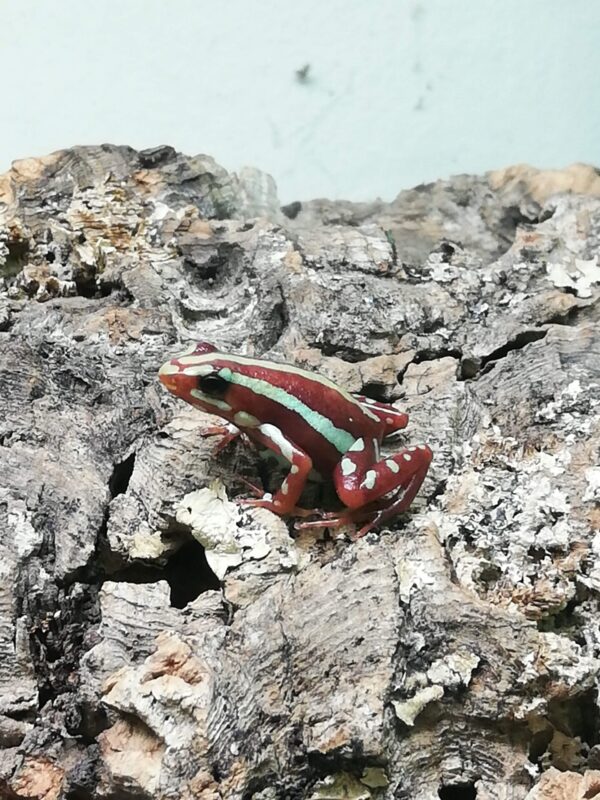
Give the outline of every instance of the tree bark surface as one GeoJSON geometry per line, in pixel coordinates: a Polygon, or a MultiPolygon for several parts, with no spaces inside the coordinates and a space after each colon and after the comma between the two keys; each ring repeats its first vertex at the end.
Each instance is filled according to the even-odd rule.
{"type": "Polygon", "coordinates": [[[600,176],[584,164],[546,173],[521,165],[482,176],[461,176],[401,193],[392,203],[307,202],[280,208],[272,179],[254,169],[232,176],[207,156],[186,157],[167,147],[138,152],[126,147],[81,147],[15,163],[0,181],[0,796],[14,799],[233,800],[551,800],[600,797],[600,719],[597,690],[600,649],[600,176]],[[293,521],[235,505],[246,480],[276,485],[277,478],[240,439],[216,455],[210,417],[167,395],[155,377],[161,363],[196,340],[213,341],[220,349],[283,360],[325,374],[349,390],[395,402],[412,417],[402,441],[431,445],[435,460],[412,510],[355,543],[346,532],[294,531],[293,521]]]}

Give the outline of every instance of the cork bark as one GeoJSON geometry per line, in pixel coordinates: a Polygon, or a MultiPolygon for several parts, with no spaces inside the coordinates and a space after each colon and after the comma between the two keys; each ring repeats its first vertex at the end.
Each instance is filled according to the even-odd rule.
{"type": "Polygon", "coordinates": [[[254,169],[230,175],[207,156],[186,157],[167,147],[138,152],[124,146],[75,148],[14,164],[0,182],[0,796],[9,798],[243,800],[470,800],[552,800],[600,795],[600,717],[598,705],[600,554],[600,176],[584,164],[545,173],[522,165],[481,176],[461,176],[401,193],[392,203],[298,202],[280,209],[273,180],[254,169]],[[293,521],[235,505],[248,490],[242,479],[276,486],[277,473],[240,440],[216,454],[211,418],[166,394],[155,377],[161,362],[200,338],[227,350],[278,359],[319,371],[351,390],[396,403],[412,417],[402,441],[429,444],[436,455],[412,510],[355,543],[347,531],[294,531],[293,521]]]}

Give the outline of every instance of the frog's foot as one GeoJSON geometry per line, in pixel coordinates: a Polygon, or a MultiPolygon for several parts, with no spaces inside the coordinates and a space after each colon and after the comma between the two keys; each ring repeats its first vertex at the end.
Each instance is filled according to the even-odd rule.
{"type": "Polygon", "coordinates": [[[352,541],[356,541],[364,536],[381,522],[385,517],[384,512],[380,511],[372,515],[371,519],[364,524],[355,534],[351,536],[352,541]]]}
{"type": "Polygon", "coordinates": [[[348,512],[327,512],[315,509],[310,510],[302,510],[307,512],[298,516],[310,516],[319,515],[318,519],[301,522],[296,522],[294,526],[295,530],[301,530],[313,528],[336,528],[353,523],[351,516],[348,512]]]}
{"type": "MultiPolygon", "coordinates": [[[[265,493],[249,482],[242,478],[238,479],[242,481],[251,489],[256,496],[255,498],[243,498],[237,500],[238,504],[247,507],[263,507],[280,514],[279,510],[273,508],[273,497],[270,493],[265,493]]],[[[318,510],[302,508],[295,506],[288,511],[286,508],[285,513],[295,516],[302,517],[312,516],[316,513],[323,513],[318,510]]]]}
{"type": "MultiPolygon", "coordinates": [[[[256,498],[260,499],[265,495],[264,491],[254,484],[242,476],[238,475],[237,480],[245,485],[252,493],[256,498]]],[[[238,503],[243,504],[248,504],[249,499],[242,498],[237,500],[238,503]]]]}
{"type": "Polygon", "coordinates": [[[332,529],[336,529],[345,526],[357,526],[361,520],[366,523],[355,532],[350,534],[351,541],[355,541],[361,538],[378,525],[387,516],[382,512],[378,512],[369,514],[369,518],[366,522],[363,514],[359,521],[350,514],[346,514],[334,517],[323,517],[317,520],[313,520],[305,522],[297,522],[294,527],[298,530],[323,528],[332,529]]]}
{"type": "MultiPolygon", "coordinates": [[[[300,507],[295,507],[291,513],[293,516],[304,517],[302,518],[313,516],[316,514],[323,514],[327,513],[320,509],[307,509],[300,507]]],[[[294,525],[295,529],[297,525],[302,525],[302,523],[298,523],[294,525]]]]}
{"type": "Polygon", "coordinates": [[[219,453],[243,433],[238,428],[230,423],[225,424],[219,424],[208,426],[202,429],[202,436],[222,436],[221,440],[218,442],[213,451],[213,456],[219,453]]]}
{"type": "Polygon", "coordinates": [[[407,499],[406,495],[400,491],[390,500],[381,499],[383,500],[373,503],[370,508],[360,509],[351,514],[353,522],[358,523],[363,522],[364,524],[352,537],[353,541],[363,537],[371,530],[387,520],[407,510],[409,506],[411,498],[407,499]]]}
{"type": "Polygon", "coordinates": [[[294,527],[298,530],[310,528],[326,528],[335,529],[344,526],[357,526],[364,523],[356,532],[350,535],[351,540],[355,542],[381,523],[406,509],[406,499],[401,497],[390,503],[384,500],[371,504],[369,508],[358,509],[353,511],[321,512],[314,511],[310,513],[320,513],[320,519],[303,522],[297,522],[294,527]]]}

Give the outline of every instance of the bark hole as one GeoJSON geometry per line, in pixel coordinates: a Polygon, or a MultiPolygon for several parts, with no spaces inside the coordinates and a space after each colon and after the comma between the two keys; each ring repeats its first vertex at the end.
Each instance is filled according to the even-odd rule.
{"type": "Polygon", "coordinates": [[[552,216],[554,212],[541,208],[537,202],[531,202],[529,207],[526,210],[519,205],[505,206],[502,214],[500,218],[497,233],[500,241],[504,240],[506,247],[501,247],[498,255],[501,255],[508,251],[513,244],[515,237],[518,228],[525,228],[531,230],[534,225],[546,220],[552,216]]]}
{"type": "Polygon", "coordinates": [[[115,465],[109,483],[109,489],[112,497],[125,493],[127,489],[135,464],[135,452],[134,452],[123,461],[115,465]]]}
{"type": "Polygon", "coordinates": [[[215,246],[213,243],[207,244],[195,242],[192,246],[180,241],[178,250],[183,259],[183,263],[192,283],[200,287],[204,290],[217,288],[224,285],[228,280],[232,280],[241,268],[241,253],[239,248],[235,243],[221,242],[215,246]]]}
{"type": "Polygon", "coordinates": [[[191,540],[184,545],[170,558],[165,571],[165,577],[169,584],[171,591],[171,605],[176,608],[183,608],[205,591],[220,589],[220,583],[217,577],[208,564],[203,546],[195,540],[191,540]]]}
{"type": "Polygon", "coordinates": [[[6,244],[8,251],[4,263],[0,265],[0,276],[7,278],[13,278],[20,272],[27,262],[29,251],[29,246],[27,241],[19,238],[14,238],[9,240],[6,244]]]}
{"type": "Polygon", "coordinates": [[[132,563],[117,572],[111,573],[106,577],[111,581],[142,584],[153,583],[163,580],[169,584],[170,590],[170,606],[177,608],[183,608],[203,593],[210,590],[216,590],[220,588],[219,580],[208,564],[203,545],[192,539],[183,544],[177,551],[172,554],[164,566],[156,564],[146,564],[139,562],[132,563]]]}
{"type": "Polygon", "coordinates": [[[98,289],[95,272],[89,272],[81,270],[74,275],[74,280],[78,295],[90,299],[97,297],[98,293],[98,289]]]}
{"type": "Polygon", "coordinates": [[[380,402],[389,403],[390,399],[386,392],[385,385],[378,383],[373,382],[363,385],[360,394],[369,398],[380,402]]]}
{"type": "Polygon", "coordinates": [[[425,348],[417,353],[413,359],[413,364],[418,364],[429,361],[436,361],[440,359],[449,357],[459,360],[462,358],[462,351],[457,348],[445,348],[433,349],[425,348]]]}
{"type": "Polygon", "coordinates": [[[440,800],[476,800],[477,796],[477,790],[473,782],[468,783],[457,784],[450,786],[441,786],[438,793],[440,800]]]}

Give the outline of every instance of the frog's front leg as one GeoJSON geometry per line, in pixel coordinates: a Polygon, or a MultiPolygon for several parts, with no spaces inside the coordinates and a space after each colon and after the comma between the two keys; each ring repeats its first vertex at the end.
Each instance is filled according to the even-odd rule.
{"type": "Polygon", "coordinates": [[[274,496],[265,493],[262,498],[253,498],[239,501],[245,505],[262,507],[281,515],[298,511],[296,504],[304,488],[307,479],[312,467],[312,461],[309,455],[298,447],[275,426],[270,424],[263,424],[255,428],[248,428],[246,432],[250,439],[257,444],[262,445],[282,457],[290,463],[290,470],[279,489],[274,496]]]}
{"type": "Polygon", "coordinates": [[[213,453],[215,455],[219,453],[229,445],[233,441],[239,437],[246,438],[240,429],[231,423],[227,422],[208,426],[202,429],[202,436],[219,436],[222,437],[215,447],[213,453]]]}
{"type": "Polygon", "coordinates": [[[407,509],[418,492],[432,460],[432,451],[425,445],[413,446],[383,459],[379,460],[379,444],[376,438],[360,438],[346,452],[334,470],[333,475],[334,484],[339,498],[350,510],[350,514],[344,515],[348,520],[359,521],[369,515],[374,515],[369,525],[360,530],[360,535],[364,535],[372,525],[407,509]]]}

